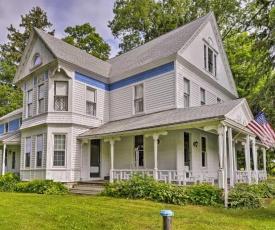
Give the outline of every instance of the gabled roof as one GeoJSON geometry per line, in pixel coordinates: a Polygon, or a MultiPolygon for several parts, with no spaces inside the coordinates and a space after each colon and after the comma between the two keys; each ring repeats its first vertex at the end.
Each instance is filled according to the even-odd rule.
{"type": "Polygon", "coordinates": [[[1,121],[7,118],[14,116],[23,112],[23,108],[22,108],[15,110],[1,117],[0,116],[0,121],[1,121]]]}
{"type": "Polygon", "coordinates": [[[120,73],[129,71],[133,69],[137,68],[141,66],[172,55],[177,53],[182,47],[192,36],[210,17],[213,13],[209,13],[204,16],[191,22],[172,31],[161,36],[134,49],[123,54],[106,61],[112,64],[110,75],[110,77],[119,75],[120,73]]]}
{"type": "Polygon", "coordinates": [[[233,110],[236,106],[245,101],[245,99],[238,99],[236,100],[231,100],[226,102],[209,105],[193,107],[186,108],[174,109],[146,115],[140,116],[109,122],[97,128],[92,129],[78,136],[79,140],[80,139],[90,138],[100,136],[110,135],[125,132],[159,127],[194,122],[207,120],[212,119],[225,119],[226,114],[233,110]]]}
{"type": "Polygon", "coordinates": [[[58,39],[51,35],[39,29],[35,28],[34,30],[56,58],[60,59],[65,61],[76,65],[86,69],[90,71],[103,76],[108,77],[111,65],[105,61],[104,61],[93,56],[80,49],[73,46],[59,39],[58,39]]]}

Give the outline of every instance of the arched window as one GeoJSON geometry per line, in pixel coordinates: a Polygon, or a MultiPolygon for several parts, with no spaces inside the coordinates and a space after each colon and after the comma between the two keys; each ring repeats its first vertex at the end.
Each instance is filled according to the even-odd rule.
{"type": "Polygon", "coordinates": [[[35,54],[33,58],[32,67],[34,67],[40,65],[42,62],[42,60],[39,54],[35,54]]]}

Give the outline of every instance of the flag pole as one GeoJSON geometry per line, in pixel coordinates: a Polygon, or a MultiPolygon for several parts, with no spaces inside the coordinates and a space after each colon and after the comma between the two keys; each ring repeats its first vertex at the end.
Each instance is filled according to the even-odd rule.
{"type": "MultiPolygon", "coordinates": [[[[233,143],[237,137],[241,134],[246,127],[245,125],[236,135],[232,140],[233,143]]],[[[260,111],[262,112],[266,109],[264,108],[260,111]]]]}

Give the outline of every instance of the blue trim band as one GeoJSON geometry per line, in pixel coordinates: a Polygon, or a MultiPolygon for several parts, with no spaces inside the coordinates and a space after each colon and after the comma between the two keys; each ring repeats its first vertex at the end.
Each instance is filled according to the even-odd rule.
{"type": "Polygon", "coordinates": [[[138,74],[129,77],[110,84],[105,83],[88,76],[82,74],[77,72],[75,72],[75,80],[82,82],[87,84],[107,91],[111,91],[126,86],[154,77],[174,70],[174,62],[171,62],[155,68],[154,68],[138,74]]]}

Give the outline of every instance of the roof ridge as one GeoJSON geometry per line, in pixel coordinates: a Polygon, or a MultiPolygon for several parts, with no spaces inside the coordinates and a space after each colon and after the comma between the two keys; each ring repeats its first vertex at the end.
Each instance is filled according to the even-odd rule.
{"type": "Polygon", "coordinates": [[[194,22],[203,18],[204,17],[208,18],[212,13],[213,12],[210,12],[206,14],[205,15],[195,19],[186,24],[182,25],[181,26],[174,29],[155,38],[147,42],[145,42],[145,43],[133,48],[130,50],[126,52],[116,56],[107,60],[107,62],[123,55],[135,50],[139,48],[156,40],[168,35],[169,34],[176,31],[177,30],[182,29],[182,28],[187,26],[194,22]]]}

